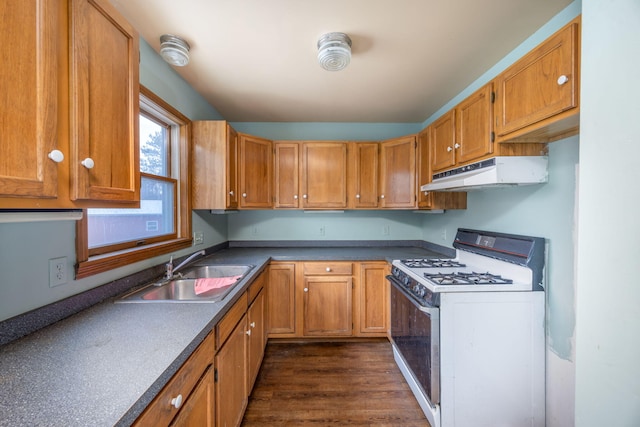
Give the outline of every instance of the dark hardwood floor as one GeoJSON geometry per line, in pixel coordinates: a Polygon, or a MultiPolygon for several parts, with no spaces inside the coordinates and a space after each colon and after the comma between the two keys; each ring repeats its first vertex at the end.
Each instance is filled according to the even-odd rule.
{"type": "Polygon", "coordinates": [[[291,343],[269,342],[263,364],[247,407],[242,426],[301,426],[305,425],[322,426],[349,425],[354,426],[375,426],[430,427],[426,419],[393,359],[391,344],[386,340],[361,342],[291,343]]]}

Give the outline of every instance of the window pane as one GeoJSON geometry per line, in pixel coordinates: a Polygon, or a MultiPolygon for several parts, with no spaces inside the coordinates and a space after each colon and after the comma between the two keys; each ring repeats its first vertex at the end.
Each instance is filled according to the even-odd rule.
{"type": "Polygon", "coordinates": [[[137,209],[88,209],[88,234],[89,238],[88,247],[92,248],[143,239],[175,233],[174,220],[174,197],[175,183],[163,181],[146,177],[141,177],[141,207],[137,209]]]}
{"type": "Polygon", "coordinates": [[[167,170],[168,160],[167,162],[168,131],[167,127],[162,126],[140,114],[139,127],[140,125],[140,171],[161,176],[168,176],[167,170]]]}

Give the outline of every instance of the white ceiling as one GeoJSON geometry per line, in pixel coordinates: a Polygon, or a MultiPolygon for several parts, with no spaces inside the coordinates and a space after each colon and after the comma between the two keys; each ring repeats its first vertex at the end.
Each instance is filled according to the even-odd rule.
{"type": "Polygon", "coordinates": [[[571,2],[570,0],[175,0],[110,0],[138,30],[143,38],[158,52],[160,35],[167,33],[181,36],[191,44],[190,64],[174,68],[182,77],[228,120],[234,122],[371,122],[414,123],[423,121],[480,76],[571,2]],[[326,32],[345,32],[353,41],[351,63],[346,69],[336,72],[324,71],[317,63],[317,39],[326,32]]]}

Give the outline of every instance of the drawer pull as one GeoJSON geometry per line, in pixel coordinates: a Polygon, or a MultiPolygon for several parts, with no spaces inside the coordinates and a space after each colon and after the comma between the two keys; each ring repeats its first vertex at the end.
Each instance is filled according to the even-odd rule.
{"type": "Polygon", "coordinates": [[[171,400],[171,405],[177,409],[178,409],[182,406],[183,400],[183,398],[181,394],[179,394],[179,395],[171,400]]]}
{"type": "Polygon", "coordinates": [[[330,267],[326,267],[326,272],[331,272],[331,268],[330,267]]]}

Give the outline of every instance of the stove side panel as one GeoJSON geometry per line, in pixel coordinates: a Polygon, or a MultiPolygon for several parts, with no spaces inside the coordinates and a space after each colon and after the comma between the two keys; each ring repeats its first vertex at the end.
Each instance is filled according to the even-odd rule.
{"type": "Polygon", "coordinates": [[[543,427],[545,423],[545,355],[544,292],[481,292],[477,293],[442,293],[441,298],[441,423],[442,427],[470,425],[477,426],[543,427]]]}

